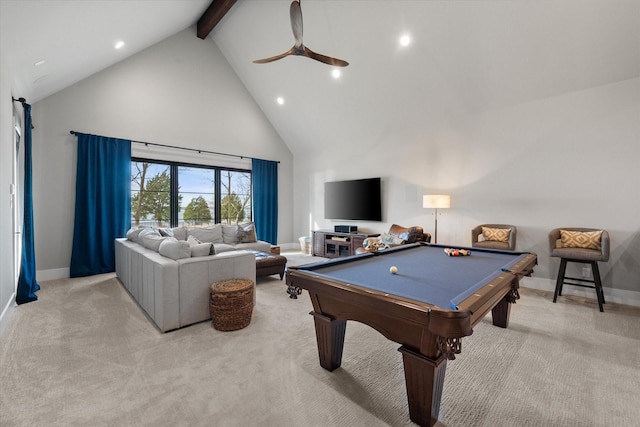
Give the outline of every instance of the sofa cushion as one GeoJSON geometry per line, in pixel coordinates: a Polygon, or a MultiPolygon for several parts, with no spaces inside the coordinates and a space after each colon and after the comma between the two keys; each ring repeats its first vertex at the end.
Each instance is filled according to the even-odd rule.
{"type": "Polygon", "coordinates": [[[191,256],[194,257],[206,256],[215,254],[215,250],[212,242],[202,242],[197,239],[193,236],[190,235],[187,239],[187,243],[189,244],[191,251],[191,256]]]}
{"type": "Polygon", "coordinates": [[[233,251],[239,249],[235,246],[224,243],[214,243],[213,245],[215,254],[219,254],[225,252],[233,251]]]}
{"type": "Polygon", "coordinates": [[[567,248],[583,248],[588,249],[601,250],[601,242],[602,230],[594,231],[580,231],[560,230],[562,247],[567,248]]]}
{"type": "Polygon", "coordinates": [[[237,225],[237,243],[252,243],[257,241],[254,223],[250,222],[250,223],[239,225],[237,225]]]}
{"type": "Polygon", "coordinates": [[[131,228],[131,229],[127,231],[126,236],[127,239],[134,242],[139,242],[139,234],[145,229],[143,228],[131,228]]]}
{"type": "Polygon", "coordinates": [[[190,245],[191,253],[191,257],[195,257],[208,256],[213,254],[212,252],[213,248],[213,244],[209,242],[206,242],[194,245],[190,245]]]}
{"type": "Polygon", "coordinates": [[[250,243],[239,243],[234,246],[235,250],[253,250],[265,252],[269,252],[271,247],[270,243],[263,241],[258,240],[250,243]]]}
{"type": "Polygon", "coordinates": [[[148,228],[143,228],[138,235],[139,240],[142,241],[142,238],[146,235],[152,235],[161,236],[157,228],[146,227],[148,228]]]}
{"type": "Polygon", "coordinates": [[[155,233],[140,233],[141,238],[143,246],[158,253],[160,244],[167,238],[155,233]]]}
{"type": "Polygon", "coordinates": [[[510,229],[506,228],[498,228],[482,227],[482,235],[485,240],[492,241],[508,243],[511,231],[510,229]]]}
{"type": "Polygon", "coordinates": [[[188,235],[194,237],[202,242],[219,243],[223,243],[222,224],[217,224],[211,227],[199,228],[188,228],[188,235]]]}
{"type": "Polygon", "coordinates": [[[222,229],[223,243],[230,245],[234,245],[238,242],[237,229],[238,231],[237,225],[222,224],[222,229]]]}
{"type": "Polygon", "coordinates": [[[188,236],[188,231],[186,227],[182,226],[181,227],[177,227],[170,229],[172,233],[173,237],[174,237],[178,240],[181,240],[186,241],[188,236]]]}
{"type": "Polygon", "coordinates": [[[168,237],[160,243],[159,249],[159,253],[164,256],[170,258],[174,260],[191,257],[191,247],[187,241],[182,241],[177,239],[173,237],[168,237]]]}

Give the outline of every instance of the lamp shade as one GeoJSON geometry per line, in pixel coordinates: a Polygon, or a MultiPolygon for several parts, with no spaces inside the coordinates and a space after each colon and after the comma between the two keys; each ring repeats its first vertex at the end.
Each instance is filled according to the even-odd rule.
{"type": "Polygon", "coordinates": [[[438,209],[443,208],[450,208],[450,195],[423,195],[423,208],[434,208],[438,209]]]}

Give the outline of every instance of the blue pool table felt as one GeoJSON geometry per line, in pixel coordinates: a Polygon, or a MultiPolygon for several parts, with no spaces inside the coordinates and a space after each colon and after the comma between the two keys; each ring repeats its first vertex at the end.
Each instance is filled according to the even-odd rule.
{"type": "Polygon", "coordinates": [[[446,309],[457,309],[457,305],[503,271],[507,270],[521,258],[522,254],[471,250],[471,256],[455,257],[446,256],[441,246],[417,246],[406,250],[382,252],[374,256],[366,257],[345,263],[329,264],[313,270],[315,274],[354,285],[434,305],[446,309]],[[390,266],[396,266],[398,270],[397,274],[390,273],[390,266]]]}

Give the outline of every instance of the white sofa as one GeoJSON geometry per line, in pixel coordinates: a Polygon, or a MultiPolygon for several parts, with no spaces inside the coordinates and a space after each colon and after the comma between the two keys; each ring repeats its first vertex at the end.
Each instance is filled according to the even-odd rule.
{"type": "MultiPolygon", "coordinates": [[[[269,250],[270,246],[268,242],[257,241],[248,243],[224,243],[200,242],[190,249],[187,240],[164,236],[160,237],[154,233],[140,238],[138,230],[132,231],[128,233],[129,238],[120,238],[115,240],[116,274],[127,290],[163,333],[169,331],[210,319],[209,304],[210,285],[218,281],[236,278],[249,278],[255,282],[256,275],[255,254],[241,249],[269,250]],[[215,248],[216,255],[202,255],[200,250],[203,246],[215,248]],[[178,249],[171,252],[160,250],[160,244],[163,248],[170,246],[178,249]]],[[[206,238],[213,228],[193,230],[190,234],[183,226],[183,230],[173,229],[179,237],[184,237],[198,235],[206,238]],[[186,236],[179,235],[182,231],[186,231],[186,236]]]]}

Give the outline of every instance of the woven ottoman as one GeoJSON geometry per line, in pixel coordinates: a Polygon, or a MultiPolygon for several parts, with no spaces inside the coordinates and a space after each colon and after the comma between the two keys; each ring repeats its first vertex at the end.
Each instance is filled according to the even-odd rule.
{"type": "Polygon", "coordinates": [[[241,329],[249,325],[251,321],[252,313],[254,302],[254,282],[250,279],[231,279],[212,284],[210,288],[210,310],[213,326],[216,330],[225,331],[231,331],[241,329]]]}

